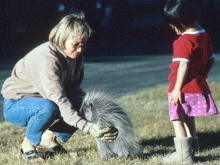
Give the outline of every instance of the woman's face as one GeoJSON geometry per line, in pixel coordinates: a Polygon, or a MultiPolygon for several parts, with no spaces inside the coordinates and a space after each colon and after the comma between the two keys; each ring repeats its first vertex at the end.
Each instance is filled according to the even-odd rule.
{"type": "Polygon", "coordinates": [[[73,59],[75,59],[79,57],[82,53],[85,48],[87,40],[88,40],[88,37],[86,36],[77,36],[73,38],[69,37],[67,39],[64,44],[65,46],[65,50],[63,50],[67,56],[73,59]]]}

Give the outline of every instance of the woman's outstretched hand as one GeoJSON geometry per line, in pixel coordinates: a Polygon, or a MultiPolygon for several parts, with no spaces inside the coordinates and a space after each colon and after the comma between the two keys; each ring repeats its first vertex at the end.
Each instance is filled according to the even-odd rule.
{"type": "Polygon", "coordinates": [[[85,134],[89,134],[96,138],[100,138],[102,141],[111,142],[117,138],[118,130],[114,128],[100,128],[100,126],[94,123],[88,122],[84,125],[84,126],[82,130],[82,133],[85,134]]]}

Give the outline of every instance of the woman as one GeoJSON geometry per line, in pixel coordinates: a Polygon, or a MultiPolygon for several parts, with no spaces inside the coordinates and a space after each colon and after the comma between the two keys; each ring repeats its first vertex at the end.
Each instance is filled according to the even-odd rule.
{"type": "Polygon", "coordinates": [[[21,146],[21,153],[25,161],[32,163],[44,161],[43,157],[37,152],[37,146],[42,146],[56,153],[62,153],[67,151],[56,141],[57,137],[63,141],[66,142],[78,128],[85,134],[89,134],[102,140],[111,142],[117,137],[117,130],[113,128],[100,129],[96,124],[88,122],[79,115],[78,111],[81,104],[84,93],[80,86],[83,79],[84,70],[83,69],[83,57],[82,53],[86,46],[86,42],[91,35],[92,31],[86,21],[83,13],[75,15],[75,14],[68,15],[61,20],[51,31],[49,37],[49,41],[38,46],[17,62],[12,71],[11,75],[4,83],[1,91],[4,98],[4,116],[7,121],[18,126],[25,126],[27,127],[25,136],[21,146]]]}

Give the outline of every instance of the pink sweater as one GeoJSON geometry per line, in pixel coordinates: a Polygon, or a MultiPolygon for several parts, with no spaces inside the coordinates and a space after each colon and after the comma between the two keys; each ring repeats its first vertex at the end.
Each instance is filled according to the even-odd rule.
{"type": "Polygon", "coordinates": [[[71,59],[67,57],[63,51],[50,44],[51,43],[47,42],[39,46],[34,49],[21,59],[17,62],[13,69],[10,77],[6,79],[2,87],[1,92],[4,98],[11,99],[21,99],[27,97],[42,97],[50,100],[56,103],[59,107],[61,115],[66,123],[81,129],[86,121],[79,116],[77,111],[73,109],[71,104],[67,97],[68,94],[73,94],[74,91],[80,90],[80,86],[83,79],[84,70],[83,63],[83,58],[82,54],[78,59],[71,59]]]}

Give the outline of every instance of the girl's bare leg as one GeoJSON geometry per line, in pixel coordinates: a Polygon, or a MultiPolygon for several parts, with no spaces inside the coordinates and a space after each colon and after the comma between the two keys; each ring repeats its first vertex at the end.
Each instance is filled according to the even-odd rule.
{"type": "Polygon", "coordinates": [[[184,118],[184,125],[187,135],[187,137],[195,137],[196,135],[196,130],[194,117],[186,117],[188,118],[184,118]]]}
{"type": "Polygon", "coordinates": [[[185,129],[184,123],[184,119],[177,119],[179,120],[174,120],[172,121],[174,129],[175,135],[177,138],[183,137],[187,137],[187,133],[185,129]]]}

